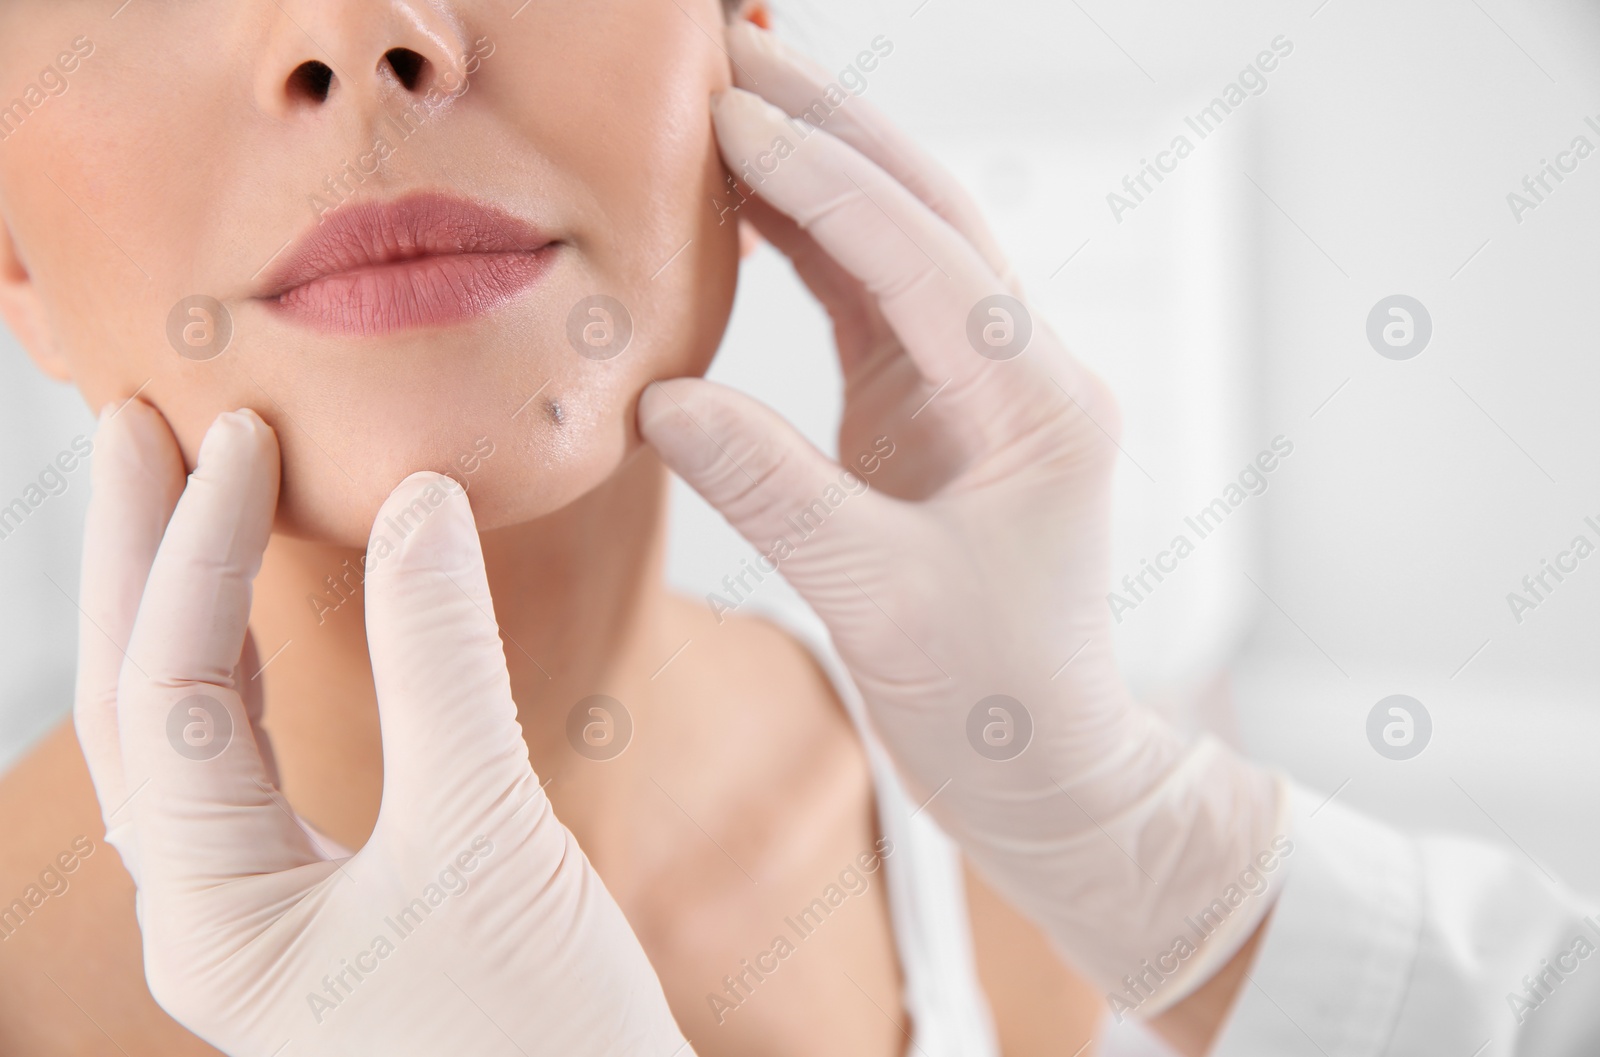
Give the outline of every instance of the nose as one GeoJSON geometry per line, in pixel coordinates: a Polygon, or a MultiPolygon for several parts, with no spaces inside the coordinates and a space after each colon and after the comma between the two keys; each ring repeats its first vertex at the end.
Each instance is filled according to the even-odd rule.
{"type": "Polygon", "coordinates": [[[264,59],[258,69],[255,86],[256,101],[264,112],[285,117],[340,101],[368,109],[397,97],[426,97],[431,90],[457,93],[465,83],[468,46],[465,30],[450,12],[451,4],[402,0],[277,0],[271,9],[264,59]]]}

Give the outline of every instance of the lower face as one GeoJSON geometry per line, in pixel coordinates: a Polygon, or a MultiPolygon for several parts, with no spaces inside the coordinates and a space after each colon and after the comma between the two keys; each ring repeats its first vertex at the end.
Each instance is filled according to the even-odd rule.
{"type": "Polygon", "coordinates": [[[275,427],[284,453],[279,531],[359,547],[390,488],[418,469],[449,473],[468,487],[481,529],[526,522],[568,504],[609,477],[636,444],[635,402],[649,380],[704,372],[730,313],[737,268],[737,230],[719,218],[726,177],[713,138],[707,99],[729,83],[719,0],[586,0],[581,4],[375,0],[173,0],[113,7],[70,0],[11,0],[0,6],[0,108],[0,161],[0,211],[43,323],[28,340],[45,359],[58,354],[91,407],[137,394],[166,415],[190,463],[217,413],[249,406],[275,427]]]}

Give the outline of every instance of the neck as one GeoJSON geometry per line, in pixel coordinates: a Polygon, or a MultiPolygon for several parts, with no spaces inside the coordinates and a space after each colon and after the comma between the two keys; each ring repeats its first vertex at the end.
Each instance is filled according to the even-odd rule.
{"type": "MultiPolygon", "coordinates": [[[[488,579],[520,720],[535,769],[561,803],[562,820],[576,831],[617,813],[608,809],[649,779],[627,753],[599,767],[574,752],[567,738],[568,715],[579,700],[601,693],[624,701],[636,725],[652,706],[652,676],[678,646],[662,575],[666,473],[652,454],[643,450],[592,492],[550,517],[481,534],[488,579]]],[[[264,667],[266,718],[286,793],[306,818],[343,844],[359,846],[376,818],[382,779],[377,710],[365,636],[360,551],[274,536],[256,581],[251,626],[264,667]]],[[[583,841],[604,847],[606,835],[594,832],[583,841]]]]}

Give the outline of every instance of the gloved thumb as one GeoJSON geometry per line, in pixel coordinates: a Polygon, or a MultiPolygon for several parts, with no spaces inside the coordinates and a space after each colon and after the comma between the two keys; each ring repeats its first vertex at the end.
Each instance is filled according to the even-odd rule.
{"type": "Polygon", "coordinates": [[[680,378],[651,384],[640,397],[639,430],[667,465],[717,509],[753,546],[785,563],[785,573],[804,594],[805,571],[848,549],[857,528],[880,512],[886,499],[868,490],[865,480],[826,457],[774,411],[741,393],[701,379],[680,378]]]}

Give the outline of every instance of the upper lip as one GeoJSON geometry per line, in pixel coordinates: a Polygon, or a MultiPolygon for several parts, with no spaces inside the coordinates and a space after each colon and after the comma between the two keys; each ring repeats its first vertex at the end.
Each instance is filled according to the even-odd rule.
{"type": "Polygon", "coordinates": [[[529,223],[497,207],[438,193],[420,192],[387,202],[355,202],[341,206],[280,256],[279,263],[264,277],[261,299],[276,299],[296,288],[330,276],[424,258],[476,254],[532,254],[554,241],[529,223]]]}

